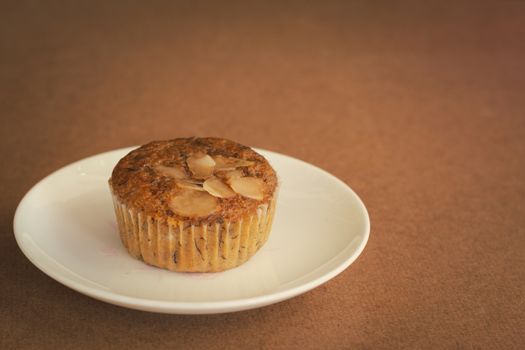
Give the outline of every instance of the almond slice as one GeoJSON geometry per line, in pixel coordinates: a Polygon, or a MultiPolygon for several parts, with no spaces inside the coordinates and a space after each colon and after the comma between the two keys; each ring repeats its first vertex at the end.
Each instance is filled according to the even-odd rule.
{"type": "Polygon", "coordinates": [[[218,202],[216,198],[206,192],[188,191],[183,191],[171,199],[169,203],[169,206],[172,211],[179,215],[189,217],[203,217],[212,214],[216,210],[218,202]]]}
{"type": "Polygon", "coordinates": [[[215,162],[211,156],[207,155],[202,156],[190,156],[187,160],[187,164],[189,168],[193,174],[196,178],[204,179],[212,175],[215,166],[215,162]]]}
{"type": "Polygon", "coordinates": [[[229,163],[228,158],[220,155],[216,155],[218,156],[214,156],[213,158],[215,162],[215,168],[217,169],[221,169],[226,168],[231,166],[227,163],[229,163]]]}
{"type": "Polygon", "coordinates": [[[185,171],[182,167],[178,166],[170,167],[162,165],[158,165],[154,167],[156,171],[165,176],[171,177],[177,179],[183,179],[187,177],[187,175],[185,171]]]}
{"type": "Polygon", "coordinates": [[[229,184],[231,184],[231,180],[235,179],[236,178],[240,178],[244,175],[242,171],[238,170],[234,170],[224,173],[224,176],[229,184]]]}
{"type": "Polygon", "coordinates": [[[236,195],[234,191],[227,185],[221,180],[215,177],[211,177],[206,180],[203,185],[204,190],[205,190],[212,195],[216,197],[223,198],[228,198],[236,195]]]}
{"type": "Polygon", "coordinates": [[[250,166],[254,165],[254,162],[252,161],[241,159],[235,159],[235,162],[233,164],[237,167],[243,167],[250,166]]]}
{"type": "Polygon", "coordinates": [[[234,170],[239,167],[250,166],[254,164],[254,163],[255,162],[242,159],[220,156],[221,155],[213,157],[216,163],[215,168],[216,171],[227,171],[234,170]]]}
{"type": "Polygon", "coordinates": [[[238,177],[230,179],[229,184],[235,192],[245,197],[257,200],[262,200],[264,196],[263,189],[264,184],[263,180],[258,178],[252,177],[238,177]]]}
{"type": "Polygon", "coordinates": [[[231,167],[229,166],[227,167],[221,167],[217,168],[216,166],[215,170],[216,172],[229,171],[237,170],[236,169],[236,167],[231,166],[231,167]]]}
{"type": "Polygon", "coordinates": [[[195,182],[191,181],[177,181],[176,184],[178,187],[193,190],[200,191],[204,191],[204,189],[202,186],[202,182],[200,183],[195,182]]]}

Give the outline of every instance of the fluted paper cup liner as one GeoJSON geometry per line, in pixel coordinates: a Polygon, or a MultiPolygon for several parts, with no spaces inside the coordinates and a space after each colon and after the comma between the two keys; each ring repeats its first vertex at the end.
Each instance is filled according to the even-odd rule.
{"type": "Polygon", "coordinates": [[[194,225],[187,221],[176,221],[152,217],[123,203],[112,193],[113,200],[120,237],[123,244],[132,256],[143,261],[148,264],[173,271],[186,272],[216,272],[236,267],[245,262],[258,251],[267,240],[270,232],[275,210],[275,196],[266,204],[260,205],[254,214],[243,217],[236,221],[227,221],[217,222],[200,225],[194,225]]]}

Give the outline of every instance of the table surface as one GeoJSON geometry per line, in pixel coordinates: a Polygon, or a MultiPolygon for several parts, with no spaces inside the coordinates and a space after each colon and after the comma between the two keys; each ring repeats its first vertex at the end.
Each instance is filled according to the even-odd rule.
{"type": "Polygon", "coordinates": [[[435,2],[394,4],[390,2],[251,3],[91,1],[81,5],[68,2],[12,2],[0,4],[0,77],[1,235],[0,348],[189,348],[195,349],[256,348],[266,349],[409,348],[508,349],[525,347],[525,2],[435,2]],[[297,157],[326,169],[350,185],[368,206],[372,225],[370,240],[362,256],[338,277],[302,296],[264,308],[231,314],[196,316],[164,315],[129,310],[100,302],[70,290],[39,271],[20,252],[13,237],[12,220],[18,202],[34,183],[59,167],[92,154],[153,140],[194,135],[215,135],[297,157]]]}

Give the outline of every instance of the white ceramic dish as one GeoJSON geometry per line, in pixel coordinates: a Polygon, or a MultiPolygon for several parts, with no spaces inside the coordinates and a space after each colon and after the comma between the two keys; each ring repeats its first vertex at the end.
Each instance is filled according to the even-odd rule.
{"type": "Polygon", "coordinates": [[[224,272],[208,274],[192,273],[175,273],[148,266],[130,257],[119,240],[107,181],[116,162],[133,148],[126,148],[96,155],[73,163],[53,173],[34,186],[19,203],[14,220],[14,233],[19,246],[28,259],[45,273],[59,282],[81,293],[106,302],[135,309],[156,312],[186,314],[201,314],[239,311],[269,305],[298,295],[321,285],[347,268],[362,252],[368,239],[370,225],[366,208],[356,194],[344,183],[328,173],[312,165],[285,155],[259,150],[276,169],[281,183],[275,220],[269,240],[253,258],[240,267],[224,272]]]}

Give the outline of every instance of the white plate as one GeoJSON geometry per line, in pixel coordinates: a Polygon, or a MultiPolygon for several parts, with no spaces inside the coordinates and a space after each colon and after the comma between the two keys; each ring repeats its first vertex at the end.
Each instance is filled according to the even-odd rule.
{"type": "Polygon", "coordinates": [[[370,225],[366,208],[358,197],[346,184],[323,170],[302,161],[280,154],[259,150],[276,169],[281,183],[273,228],[268,241],[258,253],[244,265],[229,271],[208,274],[171,272],[152,267],[130,257],[119,239],[107,181],[116,162],[134,148],[126,148],[96,155],[73,163],[53,173],[34,186],[19,203],[14,220],[14,233],[19,246],[28,259],[45,273],[59,282],[81,293],[109,303],[145,311],[186,314],[202,314],[238,311],[272,304],[298,295],[321,285],[347,268],[362,252],[368,239],[370,225]]]}

